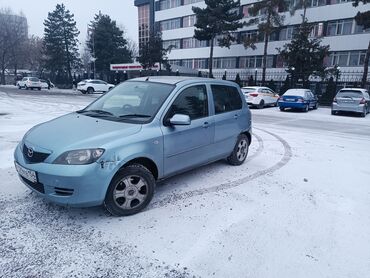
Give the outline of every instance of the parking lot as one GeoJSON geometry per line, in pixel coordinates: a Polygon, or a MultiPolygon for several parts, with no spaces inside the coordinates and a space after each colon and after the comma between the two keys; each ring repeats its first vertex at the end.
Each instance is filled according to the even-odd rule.
{"type": "Polygon", "coordinates": [[[370,143],[370,114],[365,119],[352,115],[331,116],[329,107],[307,112],[280,112],[278,108],[252,109],[253,121],[253,140],[247,162],[237,168],[220,161],[169,179],[159,184],[153,201],[145,211],[130,217],[117,218],[110,216],[100,207],[87,209],[65,208],[47,203],[27,189],[19,180],[13,165],[12,150],[31,126],[84,107],[99,95],[87,95],[66,91],[21,91],[8,87],[0,87],[0,256],[0,277],[263,277],[367,277],[370,270],[370,252],[368,245],[370,238],[370,143]]]}

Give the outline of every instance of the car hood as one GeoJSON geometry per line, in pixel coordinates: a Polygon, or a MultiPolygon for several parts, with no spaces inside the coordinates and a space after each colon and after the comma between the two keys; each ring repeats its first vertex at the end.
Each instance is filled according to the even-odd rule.
{"type": "Polygon", "coordinates": [[[25,135],[24,142],[25,143],[34,147],[37,149],[37,147],[46,151],[52,152],[55,150],[69,150],[85,148],[93,148],[102,147],[109,142],[119,138],[125,139],[124,138],[139,132],[141,129],[141,124],[133,124],[120,122],[110,121],[99,118],[90,117],[76,113],[71,113],[42,124],[38,125],[33,128],[25,135]]]}

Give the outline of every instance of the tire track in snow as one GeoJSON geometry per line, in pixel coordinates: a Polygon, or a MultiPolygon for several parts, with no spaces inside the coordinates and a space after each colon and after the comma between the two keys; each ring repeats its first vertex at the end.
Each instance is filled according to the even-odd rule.
{"type": "MultiPolygon", "coordinates": [[[[206,188],[199,189],[181,193],[177,194],[176,193],[168,196],[160,200],[152,202],[145,211],[153,209],[158,208],[164,207],[170,204],[174,204],[179,201],[185,200],[193,197],[200,196],[211,193],[215,193],[237,187],[253,180],[264,175],[272,173],[278,170],[283,167],[291,160],[292,156],[292,150],[289,144],[281,137],[271,132],[259,128],[255,128],[268,134],[275,138],[283,145],[284,149],[284,154],[280,161],[272,166],[266,169],[258,171],[247,176],[230,182],[221,183],[221,184],[206,188]]],[[[250,160],[255,157],[255,156],[250,158],[250,160]]],[[[263,144],[261,150],[261,152],[263,148],[263,144]]],[[[258,155],[258,151],[256,154],[258,155]]]]}

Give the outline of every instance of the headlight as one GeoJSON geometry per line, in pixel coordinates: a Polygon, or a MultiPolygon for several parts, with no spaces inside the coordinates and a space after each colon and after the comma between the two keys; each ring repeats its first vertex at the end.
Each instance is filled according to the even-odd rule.
{"type": "Polygon", "coordinates": [[[97,161],[103,154],[105,150],[103,149],[97,148],[99,149],[85,149],[68,151],[59,156],[53,163],[54,164],[75,165],[84,165],[93,163],[97,161]]]}

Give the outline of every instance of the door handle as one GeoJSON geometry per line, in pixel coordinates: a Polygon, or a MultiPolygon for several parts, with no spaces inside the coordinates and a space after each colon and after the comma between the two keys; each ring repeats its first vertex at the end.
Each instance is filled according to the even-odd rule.
{"type": "Polygon", "coordinates": [[[208,122],[204,122],[203,126],[201,127],[206,128],[210,127],[209,126],[209,123],[208,122]]]}

